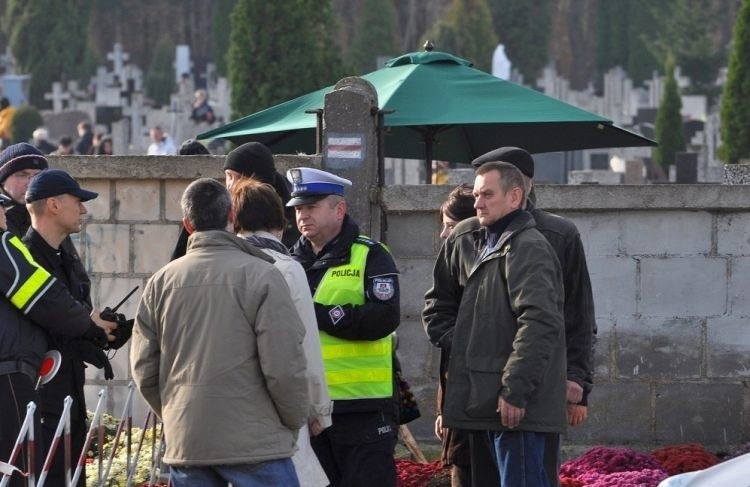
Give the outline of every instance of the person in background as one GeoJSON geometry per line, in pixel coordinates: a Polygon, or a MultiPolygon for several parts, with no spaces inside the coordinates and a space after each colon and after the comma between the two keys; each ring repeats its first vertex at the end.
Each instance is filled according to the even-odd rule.
{"type": "Polygon", "coordinates": [[[9,99],[3,96],[0,100],[0,148],[5,148],[10,141],[11,136],[10,132],[11,122],[15,113],[15,108],[10,103],[9,99]]]}
{"type": "Polygon", "coordinates": [[[7,146],[0,154],[0,186],[3,194],[10,197],[13,203],[7,207],[6,212],[7,227],[8,231],[20,237],[24,236],[29,227],[31,222],[29,214],[26,208],[25,195],[31,178],[42,171],[48,169],[48,161],[42,152],[30,144],[24,142],[7,146]]]}
{"type": "Polygon", "coordinates": [[[211,155],[210,151],[207,149],[205,145],[194,139],[190,138],[185,140],[180,146],[178,150],[178,155],[211,155]]]}
{"type": "Polygon", "coordinates": [[[32,138],[32,144],[40,150],[43,154],[47,155],[56,150],[56,147],[48,141],[48,133],[47,129],[43,127],[39,127],[33,131],[32,138]]]}
{"type": "MultiPolygon", "coordinates": [[[[289,189],[283,176],[276,171],[275,163],[272,152],[264,145],[258,142],[251,142],[238,146],[226,156],[224,164],[225,184],[227,188],[231,189],[232,185],[243,178],[252,177],[257,180],[271,185],[285,204],[291,198],[289,189]]],[[[282,241],[287,248],[291,247],[296,241],[300,234],[293,222],[294,218],[294,210],[285,206],[285,217],[288,222],[284,230],[282,241]]],[[[188,233],[182,228],[170,260],[174,260],[184,255],[187,243],[188,233]]]]}
{"type": "Polygon", "coordinates": [[[232,205],[234,213],[234,231],[241,237],[260,249],[274,259],[274,265],[280,270],[288,285],[297,311],[305,327],[304,349],[307,362],[308,389],[311,400],[308,424],[303,426],[300,430],[297,442],[298,449],[292,458],[302,487],[326,487],[329,482],[310,444],[310,435],[316,436],[331,425],[331,416],[333,405],[330,399],[325,378],[314,306],[304,271],[301,265],[293,259],[280,240],[285,226],[283,207],[280,197],[271,186],[251,178],[245,178],[231,185],[232,205]]]}
{"type": "Polygon", "coordinates": [[[216,120],[214,112],[208,101],[207,91],[203,89],[198,89],[194,95],[195,99],[192,106],[192,110],[190,119],[197,123],[203,123],[212,124],[216,120]]]}
{"type": "Polygon", "coordinates": [[[70,155],[74,154],[73,142],[71,137],[64,136],[60,138],[58,145],[55,151],[49,154],[52,155],[59,155],[57,156],[66,155],[70,155]]]}
{"type": "Polygon", "coordinates": [[[94,151],[94,155],[113,155],[113,142],[111,137],[107,135],[103,135],[100,139],[98,144],[96,146],[94,151]]]}
{"type": "MultiPolygon", "coordinates": [[[[440,348],[440,355],[439,378],[437,400],[437,412],[435,424],[435,434],[441,441],[442,447],[441,460],[444,466],[451,466],[451,487],[471,487],[472,483],[469,438],[469,434],[461,430],[442,427],[443,396],[445,389],[445,383],[450,355],[450,348],[440,348]]],[[[441,239],[447,239],[456,224],[468,218],[475,216],[473,189],[470,184],[462,184],[453,189],[444,203],[440,206],[440,220],[442,227],[440,235],[441,239]]]]}
{"type": "Polygon", "coordinates": [[[75,152],[80,155],[86,155],[90,154],[91,149],[93,146],[93,141],[94,135],[92,129],[91,123],[87,121],[80,121],[77,128],[79,138],[76,143],[75,152]]]}
{"type": "Polygon", "coordinates": [[[147,155],[176,155],[177,151],[174,142],[170,136],[164,132],[162,128],[158,125],[151,128],[149,132],[152,141],[147,150],[147,155]]]}

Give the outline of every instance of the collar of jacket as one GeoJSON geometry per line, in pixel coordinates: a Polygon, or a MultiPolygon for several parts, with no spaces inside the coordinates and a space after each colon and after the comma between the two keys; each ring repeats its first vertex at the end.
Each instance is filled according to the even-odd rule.
{"type": "Polygon", "coordinates": [[[301,263],[306,270],[311,269],[327,268],[333,266],[340,265],[349,262],[351,246],[354,240],[359,234],[359,230],[358,226],[348,214],[345,215],[341,230],[338,235],[326,244],[318,255],[315,254],[309,241],[303,235],[291,251],[292,256],[301,263]]]}
{"type": "MultiPolygon", "coordinates": [[[[503,255],[507,252],[506,245],[514,236],[523,231],[536,226],[535,222],[532,216],[529,212],[524,210],[519,212],[517,216],[510,222],[499,238],[495,246],[486,252],[483,252],[472,270],[472,274],[482,263],[503,255]]],[[[486,242],[486,234],[483,226],[474,232],[475,239],[481,239],[486,242]]]]}
{"type": "Polygon", "coordinates": [[[246,253],[272,264],[276,261],[273,258],[244,239],[224,230],[208,230],[206,231],[199,231],[191,234],[188,240],[187,250],[187,254],[201,250],[219,247],[234,247],[246,253]]]}

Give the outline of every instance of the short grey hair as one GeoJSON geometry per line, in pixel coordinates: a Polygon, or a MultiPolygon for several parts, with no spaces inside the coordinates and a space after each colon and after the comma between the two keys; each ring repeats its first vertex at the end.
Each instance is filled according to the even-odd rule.
{"type": "Polygon", "coordinates": [[[223,230],[227,227],[231,201],[230,195],[226,187],[214,179],[208,178],[201,178],[191,183],[185,190],[181,199],[181,206],[184,218],[188,221],[195,231],[218,230],[223,230]]]}
{"type": "Polygon", "coordinates": [[[522,209],[525,205],[527,195],[527,184],[522,173],[515,165],[505,162],[488,162],[479,167],[476,172],[477,176],[485,174],[492,171],[497,171],[501,177],[499,182],[501,190],[506,193],[517,186],[522,192],[521,203],[522,201],[522,209]]]}

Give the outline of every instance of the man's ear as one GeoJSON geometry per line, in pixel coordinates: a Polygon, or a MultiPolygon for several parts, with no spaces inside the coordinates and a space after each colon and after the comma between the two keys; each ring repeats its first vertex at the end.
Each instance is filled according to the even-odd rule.
{"type": "Polygon", "coordinates": [[[184,227],[188,233],[189,234],[191,234],[195,232],[194,228],[192,226],[188,220],[187,218],[183,218],[182,222],[184,227]]]}

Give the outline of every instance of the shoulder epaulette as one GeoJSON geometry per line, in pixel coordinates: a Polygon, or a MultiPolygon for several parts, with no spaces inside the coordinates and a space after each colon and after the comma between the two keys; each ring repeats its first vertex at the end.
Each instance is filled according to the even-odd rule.
{"type": "Polygon", "coordinates": [[[353,240],[357,243],[359,243],[367,246],[371,248],[375,247],[379,245],[379,242],[376,241],[366,236],[362,235],[359,235],[353,240]]]}

